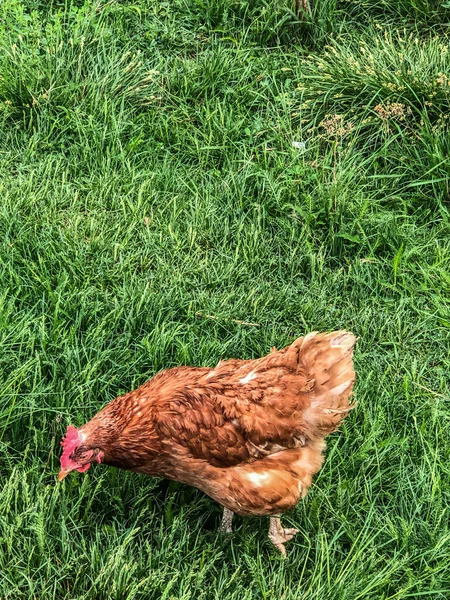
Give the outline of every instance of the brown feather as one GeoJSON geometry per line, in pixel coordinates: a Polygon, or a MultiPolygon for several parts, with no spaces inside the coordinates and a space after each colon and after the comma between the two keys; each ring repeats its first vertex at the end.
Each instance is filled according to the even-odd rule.
{"type": "Polygon", "coordinates": [[[275,514],[292,507],[306,494],[313,476],[321,468],[325,437],[336,429],[354,405],[349,404],[355,378],[352,355],[355,338],[351,333],[341,331],[327,334],[311,333],[278,352],[274,347],[269,355],[256,360],[231,360],[220,362],[214,369],[181,367],[163,371],[134,391],[115,399],[79,430],[86,438],[85,445],[101,449],[105,463],[115,466],[183,482],[201,489],[232,511],[242,514],[275,514]]]}

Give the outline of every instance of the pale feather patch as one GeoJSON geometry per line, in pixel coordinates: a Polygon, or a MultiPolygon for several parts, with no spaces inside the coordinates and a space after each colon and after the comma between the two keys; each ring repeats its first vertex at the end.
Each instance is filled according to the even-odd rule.
{"type": "Polygon", "coordinates": [[[246,384],[255,379],[256,379],[256,375],[254,371],[252,371],[249,373],[243,378],[239,380],[239,383],[244,384],[246,384]]]}
{"type": "Polygon", "coordinates": [[[343,414],[351,411],[355,406],[355,405],[348,406],[350,407],[339,409],[334,409],[328,408],[323,410],[322,412],[325,414],[343,414]]]}
{"type": "Polygon", "coordinates": [[[245,473],[245,477],[251,482],[255,485],[260,486],[264,485],[264,484],[267,480],[269,478],[269,474],[267,473],[261,473],[251,472],[249,473],[245,473]]]}
{"type": "Polygon", "coordinates": [[[340,347],[344,350],[348,350],[354,346],[356,339],[354,335],[348,332],[339,332],[339,334],[331,340],[330,347],[340,347]]]}
{"type": "Polygon", "coordinates": [[[352,379],[349,380],[336,387],[332,389],[328,392],[331,396],[338,396],[348,389],[352,383],[352,379]]]}

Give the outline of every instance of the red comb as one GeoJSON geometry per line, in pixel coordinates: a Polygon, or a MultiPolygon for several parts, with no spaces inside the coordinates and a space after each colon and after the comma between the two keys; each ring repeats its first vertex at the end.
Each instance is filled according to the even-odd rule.
{"type": "Polygon", "coordinates": [[[68,426],[66,434],[62,440],[61,444],[63,448],[63,452],[60,459],[61,467],[63,468],[67,468],[74,462],[70,459],[70,455],[81,442],[78,430],[73,426],[68,426]]]}
{"type": "Polygon", "coordinates": [[[75,442],[78,442],[79,438],[79,435],[77,430],[74,426],[68,425],[66,433],[61,442],[61,446],[62,445],[64,449],[65,447],[74,445],[75,442]]]}

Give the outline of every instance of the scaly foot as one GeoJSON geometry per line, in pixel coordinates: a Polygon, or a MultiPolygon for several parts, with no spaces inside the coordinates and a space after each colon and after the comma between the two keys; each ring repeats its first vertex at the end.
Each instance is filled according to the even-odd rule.
{"type": "Polygon", "coordinates": [[[285,558],[286,554],[286,550],[284,546],[285,543],[293,538],[298,532],[298,530],[294,528],[290,528],[284,529],[281,524],[281,521],[279,517],[271,517],[270,520],[269,533],[268,537],[285,558]]]}
{"type": "Polygon", "coordinates": [[[223,533],[228,534],[233,532],[232,523],[233,518],[234,514],[230,509],[224,508],[223,516],[221,525],[220,530],[223,533]]]}

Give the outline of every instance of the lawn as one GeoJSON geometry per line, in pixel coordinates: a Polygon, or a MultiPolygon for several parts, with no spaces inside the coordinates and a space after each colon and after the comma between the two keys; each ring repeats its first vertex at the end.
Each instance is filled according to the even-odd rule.
{"type": "Polygon", "coordinates": [[[0,19],[0,599],[329,600],[446,599],[450,597],[450,388],[450,226],[449,197],[450,3],[431,0],[315,0],[311,14],[296,19],[289,0],[2,0],[0,19]],[[213,365],[223,357],[256,358],[310,330],[349,329],[359,336],[355,357],[358,405],[339,432],[329,438],[326,461],[307,497],[283,521],[300,529],[284,561],[267,539],[268,520],[236,518],[236,532],[228,538],[217,533],[221,508],[202,493],[187,487],[100,466],[57,483],[61,438],[69,422],[79,427],[110,399],[141,384],[159,370],[179,364],[213,365]]]}

